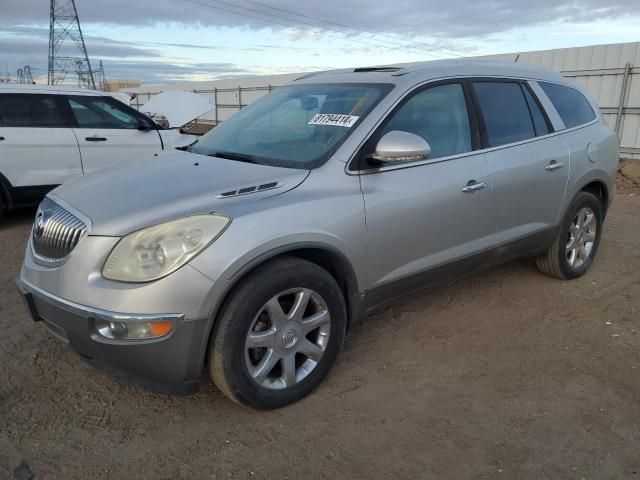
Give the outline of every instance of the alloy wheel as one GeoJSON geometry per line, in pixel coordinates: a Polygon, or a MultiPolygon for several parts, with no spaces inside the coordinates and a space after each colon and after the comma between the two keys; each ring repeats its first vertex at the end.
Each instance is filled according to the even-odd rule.
{"type": "Polygon", "coordinates": [[[597,227],[596,215],[592,209],[588,207],[584,207],[579,210],[574,217],[569,227],[568,235],[565,252],[568,264],[574,269],[582,266],[590,257],[596,239],[597,227]]]}
{"type": "Polygon", "coordinates": [[[310,374],[321,360],[327,347],[330,333],[330,314],[325,302],[319,294],[312,290],[304,288],[297,288],[284,291],[272,297],[260,310],[254,319],[248,331],[245,341],[245,364],[252,379],[261,386],[270,389],[280,389],[289,388],[300,382],[310,374]]]}

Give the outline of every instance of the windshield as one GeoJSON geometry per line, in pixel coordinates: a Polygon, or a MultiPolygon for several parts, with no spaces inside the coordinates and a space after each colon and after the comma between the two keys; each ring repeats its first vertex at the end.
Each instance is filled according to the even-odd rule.
{"type": "Polygon", "coordinates": [[[192,152],[207,155],[218,155],[224,158],[247,161],[274,166],[305,169],[315,168],[323,163],[332,155],[353,129],[392,87],[386,84],[306,84],[281,87],[245,108],[201,138],[192,148],[192,152]]]}

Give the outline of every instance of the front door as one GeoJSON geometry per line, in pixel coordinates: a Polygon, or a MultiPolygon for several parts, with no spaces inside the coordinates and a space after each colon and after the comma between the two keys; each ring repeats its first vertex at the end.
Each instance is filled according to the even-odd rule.
{"type": "Polygon", "coordinates": [[[387,132],[397,130],[413,133],[422,137],[430,143],[432,153],[424,160],[412,163],[372,165],[369,173],[365,167],[361,177],[366,213],[367,241],[367,286],[373,303],[379,298],[399,295],[423,286],[432,279],[432,274],[437,271],[437,276],[446,275],[447,269],[436,269],[470,257],[487,249],[492,229],[491,190],[489,170],[486,155],[473,152],[478,144],[477,131],[472,125],[465,88],[462,83],[450,82],[422,88],[405,100],[389,117],[364,148],[363,157],[373,151],[378,139],[387,132]]]}
{"type": "Polygon", "coordinates": [[[119,162],[137,159],[161,151],[162,147],[159,134],[156,130],[142,130],[138,128],[140,124],[139,120],[135,113],[119,102],[108,97],[96,96],[68,96],[68,101],[70,109],[75,119],[76,125],[74,129],[80,148],[84,173],[86,174],[119,162]]]}

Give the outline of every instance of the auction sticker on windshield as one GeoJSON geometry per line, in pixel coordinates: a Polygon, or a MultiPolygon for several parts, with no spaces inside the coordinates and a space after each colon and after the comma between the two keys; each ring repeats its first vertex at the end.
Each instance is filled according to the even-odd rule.
{"type": "Polygon", "coordinates": [[[355,116],[344,114],[317,114],[307,123],[310,125],[318,125],[339,126],[349,128],[354,125],[359,118],[359,116],[355,116]]]}

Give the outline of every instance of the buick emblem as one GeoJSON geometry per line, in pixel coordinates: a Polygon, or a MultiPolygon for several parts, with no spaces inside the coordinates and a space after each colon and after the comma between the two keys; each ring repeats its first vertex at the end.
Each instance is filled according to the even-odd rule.
{"type": "Polygon", "coordinates": [[[43,237],[42,236],[44,232],[45,224],[44,215],[42,211],[39,211],[36,216],[34,228],[34,236],[37,238],[43,237]]]}
{"type": "Polygon", "coordinates": [[[294,346],[298,340],[296,331],[292,329],[291,329],[284,333],[284,334],[282,338],[283,344],[286,348],[290,348],[294,346]]]}

